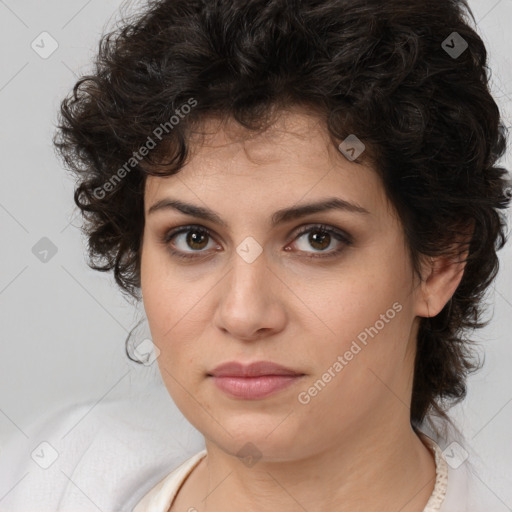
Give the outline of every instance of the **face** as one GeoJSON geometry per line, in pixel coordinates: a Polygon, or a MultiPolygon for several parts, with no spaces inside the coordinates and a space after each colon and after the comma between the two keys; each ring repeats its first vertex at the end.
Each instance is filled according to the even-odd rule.
{"type": "Polygon", "coordinates": [[[196,141],[189,162],[174,177],[147,177],[145,196],[145,222],[141,261],[141,290],[153,341],[160,351],[158,363],[166,388],[186,418],[211,442],[234,455],[250,441],[267,459],[293,459],[337,447],[340,440],[366,432],[373,435],[385,424],[408,424],[419,297],[401,225],[387,200],[378,174],[370,167],[350,162],[331,142],[319,119],[300,110],[284,111],[278,123],[265,133],[242,139],[233,122],[221,125],[217,119],[204,124],[210,136],[196,141]],[[288,385],[264,397],[237,397],[219,388],[210,374],[221,362],[273,361],[302,376],[274,380],[288,385]],[[306,205],[331,201],[351,203],[349,208],[301,209],[306,205]],[[210,216],[176,207],[175,201],[210,211],[210,216]]]}

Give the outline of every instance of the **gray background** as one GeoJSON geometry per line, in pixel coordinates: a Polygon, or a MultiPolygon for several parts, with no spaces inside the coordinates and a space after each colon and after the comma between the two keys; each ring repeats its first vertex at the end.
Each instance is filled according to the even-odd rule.
{"type": "MultiPolygon", "coordinates": [[[[0,226],[1,230],[0,277],[0,448],[8,438],[22,436],[30,422],[63,404],[125,396],[133,389],[162,385],[157,366],[139,366],[127,359],[124,350],[125,337],[141,316],[118,291],[111,276],[90,270],[85,259],[86,244],[79,231],[80,218],[72,200],[74,182],[55,157],[51,143],[58,106],[80,75],[89,72],[101,33],[115,22],[121,2],[117,0],[50,0],[46,1],[0,0],[0,131],[1,149],[0,226]],[[58,42],[58,49],[45,60],[30,45],[45,30],[58,42]],[[32,248],[46,236],[58,250],[44,263],[33,253],[32,248]]],[[[452,411],[473,445],[497,467],[511,468],[512,382],[510,378],[512,310],[512,242],[500,253],[501,267],[497,281],[489,293],[489,314],[493,314],[492,324],[477,334],[486,357],[483,371],[470,377],[467,400],[452,411]]],[[[507,126],[512,125],[512,0],[471,0],[470,5],[478,22],[478,29],[489,51],[493,93],[501,109],[507,126]]],[[[510,150],[502,164],[512,168],[510,150]]],[[[45,49],[50,48],[50,39],[45,39],[45,49]]]]}

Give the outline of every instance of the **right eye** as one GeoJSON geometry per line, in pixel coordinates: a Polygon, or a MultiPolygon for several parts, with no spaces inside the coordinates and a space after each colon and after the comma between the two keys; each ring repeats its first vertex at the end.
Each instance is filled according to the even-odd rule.
{"type": "Polygon", "coordinates": [[[182,259],[190,259],[203,256],[206,251],[202,249],[208,248],[208,239],[212,240],[212,236],[209,230],[202,226],[194,225],[189,225],[173,229],[165,233],[163,240],[172,255],[182,259]],[[177,251],[175,248],[181,244],[177,251]]]}

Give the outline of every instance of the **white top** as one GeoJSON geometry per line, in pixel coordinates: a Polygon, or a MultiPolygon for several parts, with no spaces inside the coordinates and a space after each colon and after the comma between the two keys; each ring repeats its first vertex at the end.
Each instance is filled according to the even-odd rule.
{"type": "MultiPolygon", "coordinates": [[[[109,397],[55,410],[29,425],[18,422],[24,433],[15,430],[9,443],[0,447],[0,512],[166,512],[179,488],[194,467],[205,454],[204,438],[183,416],[161,384],[141,392],[113,399],[109,397]]],[[[459,466],[450,441],[436,439],[437,446],[432,445],[437,456],[437,478],[434,495],[424,512],[510,512],[505,503],[512,488],[510,468],[501,471],[508,479],[496,472],[478,473],[474,476],[469,462],[479,460],[473,455],[459,466]],[[445,458],[441,456],[440,446],[444,447],[445,458]]],[[[470,453],[470,443],[460,442],[470,453]]],[[[488,465],[494,464],[495,458],[488,465]]]]}

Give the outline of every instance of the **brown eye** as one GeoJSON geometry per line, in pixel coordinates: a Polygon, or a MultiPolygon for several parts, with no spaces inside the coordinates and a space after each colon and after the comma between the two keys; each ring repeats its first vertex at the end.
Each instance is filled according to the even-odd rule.
{"type": "Polygon", "coordinates": [[[297,235],[295,244],[298,246],[300,252],[310,253],[308,257],[328,257],[335,256],[342,251],[344,247],[352,244],[350,237],[335,229],[322,225],[316,225],[302,229],[297,235]],[[342,247],[329,251],[325,250],[332,245],[342,247]],[[314,252],[307,249],[314,248],[314,252]],[[300,241],[301,237],[304,240],[300,241]],[[306,238],[304,235],[308,235],[306,238]]]}
{"type": "Polygon", "coordinates": [[[185,238],[185,242],[187,245],[195,250],[199,250],[205,248],[205,243],[204,243],[208,236],[206,233],[198,231],[199,230],[194,231],[190,230],[185,238]]]}
{"type": "MultiPolygon", "coordinates": [[[[336,229],[323,225],[314,225],[302,229],[297,235],[294,241],[299,253],[305,253],[307,258],[325,258],[337,256],[347,246],[353,244],[350,236],[336,229]],[[328,250],[332,245],[336,248],[328,250]]],[[[164,235],[162,242],[167,246],[172,256],[186,260],[207,256],[209,243],[212,242],[210,249],[217,247],[209,230],[201,226],[189,225],[171,230],[164,235]]]]}
{"type": "Polygon", "coordinates": [[[315,249],[323,250],[327,248],[330,244],[331,239],[331,235],[324,231],[310,231],[308,238],[308,243],[312,244],[315,249]]]}
{"type": "Polygon", "coordinates": [[[207,229],[197,226],[184,226],[166,233],[163,240],[164,244],[168,245],[172,255],[185,259],[190,258],[194,258],[198,256],[203,256],[208,251],[204,250],[208,247],[208,243],[211,239],[211,234],[207,229]]]}

